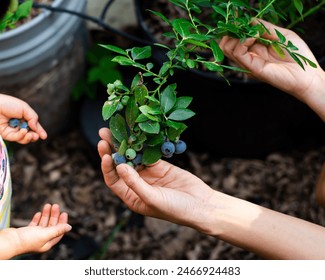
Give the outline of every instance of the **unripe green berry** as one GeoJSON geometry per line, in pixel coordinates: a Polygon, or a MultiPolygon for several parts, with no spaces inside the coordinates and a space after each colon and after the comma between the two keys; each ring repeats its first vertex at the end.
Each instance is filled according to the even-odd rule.
{"type": "Polygon", "coordinates": [[[114,83],[114,86],[117,87],[118,87],[123,85],[121,81],[120,80],[116,80],[114,83]]]}
{"type": "Polygon", "coordinates": [[[114,93],[115,89],[115,88],[114,84],[107,84],[107,93],[110,95],[114,93]]]}
{"type": "Polygon", "coordinates": [[[125,153],[125,157],[129,160],[133,160],[136,156],[136,151],[134,149],[130,148],[128,149],[127,149],[125,153]]]}
{"type": "Polygon", "coordinates": [[[129,140],[129,142],[133,142],[137,140],[137,137],[134,135],[130,135],[129,140]]]}
{"type": "Polygon", "coordinates": [[[125,96],[122,97],[121,102],[124,106],[128,104],[127,103],[130,97],[125,95],[125,96]]]}

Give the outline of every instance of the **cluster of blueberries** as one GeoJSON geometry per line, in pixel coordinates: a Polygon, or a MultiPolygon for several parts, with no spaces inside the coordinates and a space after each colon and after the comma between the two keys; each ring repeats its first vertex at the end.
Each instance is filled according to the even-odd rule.
{"type": "Polygon", "coordinates": [[[180,154],[186,151],[187,146],[185,142],[181,140],[179,140],[175,142],[170,141],[166,141],[162,144],[161,149],[161,151],[164,157],[169,158],[173,156],[173,154],[180,154]]]}
{"type": "MultiPolygon", "coordinates": [[[[117,153],[112,154],[112,157],[114,161],[115,165],[120,165],[118,164],[126,163],[133,167],[138,166],[142,164],[142,153],[137,153],[134,149],[130,148],[128,149],[127,149],[124,155],[121,155],[116,152],[117,153]]],[[[175,142],[169,141],[165,141],[161,146],[161,151],[163,156],[167,158],[171,158],[174,154],[180,154],[184,152],[187,148],[187,146],[185,142],[181,140],[179,140],[175,142]]]]}
{"type": "Polygon", "coordinates": [[[28,123],[26,121],[22,121],[16,118],[11,118],[8,123],[10,127],[14,128],[19,127],[21,129],[29,129],[28,123]]]}

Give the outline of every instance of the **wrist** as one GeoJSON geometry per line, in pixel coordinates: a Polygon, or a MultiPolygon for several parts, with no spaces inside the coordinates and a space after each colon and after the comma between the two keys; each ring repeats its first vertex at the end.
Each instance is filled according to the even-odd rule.
{"type": "Polygon", "coordinates": [[[318,71],[317,75],[315,75],[312,86],[310,88],[309,92],[306,92],[305,97],[303,101],[324,121],[325,121],[325,71],[318,71]]]}
{"type": "Polygon", "coordinates": [[[20,245],[18,233],[16,228],[6,228],[8,229],[1,230],[0,233],[0,259],[10,259],[22,253],[19,249],[21,247],[20,245]]]}

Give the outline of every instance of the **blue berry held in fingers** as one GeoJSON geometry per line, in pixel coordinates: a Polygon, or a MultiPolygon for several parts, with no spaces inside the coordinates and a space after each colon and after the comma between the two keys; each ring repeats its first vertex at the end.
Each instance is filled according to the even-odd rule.
{"type": "Polygon", "coordinates": [[[8,123],[10,127],[15,128],[19,126],[20,122],[20,120],[16,118],[11,118],[8,123]]]}
{"type": "Polygon", "coordinates": [[[178,140],[175,144],[175,154],[180,154],[184,152],[185,152],[185,151],[187,148],[187,146],[185,142],[181,140],[178,140]]]}
{"type": "Polygon", "coordinates": [[[113,155],[112,153],[112,157],[113,159],[115,164],[118,165],[124,163],[128,162],[127,161],[124,155],[119,155],[118,153],[114,153],[113,155]]]}
{"type": "Polygon", "coordinates": [[[142,163],[142,156],[144,156],[140,153],[137,153],[136,157],[132,160],[133,164],[136,165],[141,165],[142,163]]]}
{"type": "Polygon", "coordinates": [[[21,122],[19,126],[20,126],[20,129],[29,129],[28,123],[25,121],[23,122],[21,122]]]}
{"type": "Polygon", "coordinates": [[[168,156],[172,155],[175,151],[175,147],[174,143],[173,143],[169,141],[165,142],[164,142],[161,147],[161,151],[164,156],[168,156]]]}

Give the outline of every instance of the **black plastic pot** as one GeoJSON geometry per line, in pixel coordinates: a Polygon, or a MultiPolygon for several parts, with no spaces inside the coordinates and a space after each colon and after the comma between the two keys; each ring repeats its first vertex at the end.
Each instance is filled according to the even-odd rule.
{"type": "MultiPolygon", "coordinates": [[[[189,143],[189,149],[208,152],[221,156],[261,158],[272,152],[287,151],[291,149],[321,145],[325,139],[325,125],[321,120],[309,107],[292,97],[267,84],[251,80],[230,79],[231,87],[224,80],[212,74],[199,71],[178,72],[172,80],[177,83],[178,92],[179,96],[193,96],[193,101],[190,107],[197,114],[187,122],[188,128],[183,135],[183,139],[189,143]]],[[[138,24],[147,40],[156,41],[154,34],[150,33],[150,29],[146,22],[147,10],[149,1],[135,0],[135,7],[138,20],[138,24]]],[[[161,49],[155,49],[154,58],[159,64],[165,60],[165,56],[161,49]]],[[[318,60],[324,68],[325,59],[318,60]]]]}

